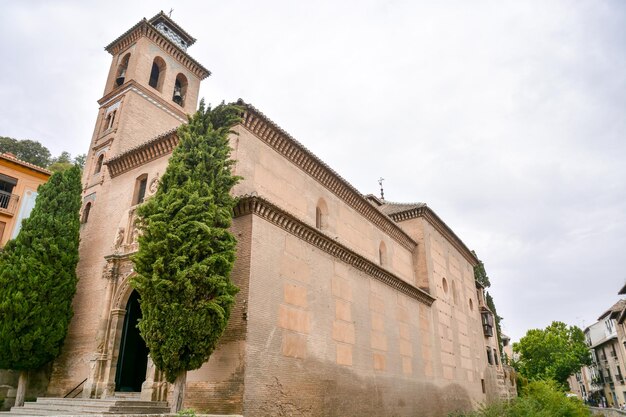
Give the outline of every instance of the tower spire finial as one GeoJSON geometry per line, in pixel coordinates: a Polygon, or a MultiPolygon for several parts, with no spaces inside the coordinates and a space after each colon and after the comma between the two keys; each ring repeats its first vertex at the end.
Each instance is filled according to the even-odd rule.
{"type": "Polygon", "coordinates": [[[175,9],[171,8],[168,14],[168,17],[172,18],[171,17],[172,13],[174,10],[175,9]]]}
{"type": "Polygon", "coordinates": [[[380,186],[380,190],[381,200],[385,201],[384,200],[384,193],[383,184],[384,178],[380,177],[378,181],[378,182],[380,186]]]}

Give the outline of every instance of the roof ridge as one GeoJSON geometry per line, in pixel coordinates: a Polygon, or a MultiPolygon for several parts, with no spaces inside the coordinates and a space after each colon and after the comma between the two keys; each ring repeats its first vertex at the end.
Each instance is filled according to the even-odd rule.
{"type": "Polygon", "coordinates": [[[24,161],[16,157],[16,156],[9,152],[3,152],[5,153],[0,153],[0,157],[16,162],[25,166],[41,172],[52,176],[53,172],[47,169],[26,161],[24,161]]]}
{"type": "Polygon", "coordinates": [[[410,206],[417,205],[421,205],[426,206],[427,204],[428,203],[420,202],[407,202],[405,203],[401,202],[397,202],[386,200],[382,200],[383,202],[383,204],[396,205],[405,205],[407,206],[412,205],[410,206]]]}

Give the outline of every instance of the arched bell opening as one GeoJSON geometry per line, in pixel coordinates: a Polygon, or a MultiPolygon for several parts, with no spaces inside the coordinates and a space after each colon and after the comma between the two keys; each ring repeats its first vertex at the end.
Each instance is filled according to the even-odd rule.
{"type": "Polygon", "coordinates": [[[182,107],[184,107],[187,90],[188,83],[187,79],[184,74],[179,73],[176,78],[175,83],[172,100],[177,104],[182,107]]]}
{"type": "Polygon", "coordinates": [[[118,87],[124,84],[130,56],[130,53],[127,53],[122,59],[118,68],[116,76],[115,83],[116,87],[118,87]]]}
{"type": "Polygon", "coordinates": [[[149,78],[149,85],[159,91],[163,91],[162,90],[163,81],[165,77],[166,63],[162,58],[158,56],[154,58],[149,78]]]}

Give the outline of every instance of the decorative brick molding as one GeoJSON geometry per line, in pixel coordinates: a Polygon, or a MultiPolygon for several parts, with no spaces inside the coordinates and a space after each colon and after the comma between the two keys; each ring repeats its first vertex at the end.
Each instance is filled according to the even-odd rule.
{"type": "Polygon", "coordinates": [[[135,81],[131,79],[121,86],[114,89],[98,101],[102,108],[108,105],[129,91],[134,92],[154,105],[180,121],[182,123],[187,122],[187,115],[179,106],[174,106],[154,93],[135,81]]]}
{"type": "Polygon", "coordinates": [[[242,125],[260,139],[336,195],[358,212],[409,250],[413,250],[417,243],[386,215],[382,213],[375,207],[360,193],[343,178],[290,135],[278,126],[266,116],[251,105],[239,100],[238,104],[245,106],[242,125]]]}
{"type": "Polygon", "coordinates": [[[428,306],[434,302],[435,298],[426,292],[408,283],[392,273],[336,241],[322,231],[314,228],[265,199],[257,196],[242,196],[234,210],[235,217],[253,214],[262,218],[340,260],[374,278],[392,288],[428,306]]]}
{"type": "Polygon", "coordinates": [[[467,247],[445,222],[432,210],[427,205],[423,205],[418,207],[414,207],[405,211],[389,214],[390,218],[397,222],[405,221],[415,218],[421,217],[425,219],[440,233],[462,254],[467,261],[474,266],[478,264],[479,260],[475,257],[467,247]]]}
{"type": "Polygon", "coordinates": [[[113,178],[138,166],[143,165],[151,161],[172,153],[179,141],[179,139],[176,133],[176,127],[140,145],[114,157],[104,162],[107,166],[112,179],[113,178]]]}
{"type": "Polygon", "coordinates": [[[174,57],[201,80],[206,78],[212,73],[207,69],[158,31],[157,28],[144,18],[131,28],[108,45],[104,49],[112,55],[115,55],[127,48],[141,37],[144,36],[151,40],[166,52],[174,57]]]}

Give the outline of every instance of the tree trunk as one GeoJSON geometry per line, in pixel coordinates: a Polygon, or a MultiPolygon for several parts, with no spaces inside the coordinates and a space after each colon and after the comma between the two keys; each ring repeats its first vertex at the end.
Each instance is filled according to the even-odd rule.
{"type": "Polygon", "coordinates": [[[17,389],[15,402],[15,406],[24,406],[25,395],[28,381],[28,370],[21,370],[19,374],[18,386],[17,389]]]}
{"type": "Polygon", "coordinates": [[[174,383],[172,399],[170,405],[170,410],[172,414],[178,413],[182,408],[184,398],[186,382],[186,371],[182,371],[182,372],[178,374],[174,383]]]}

